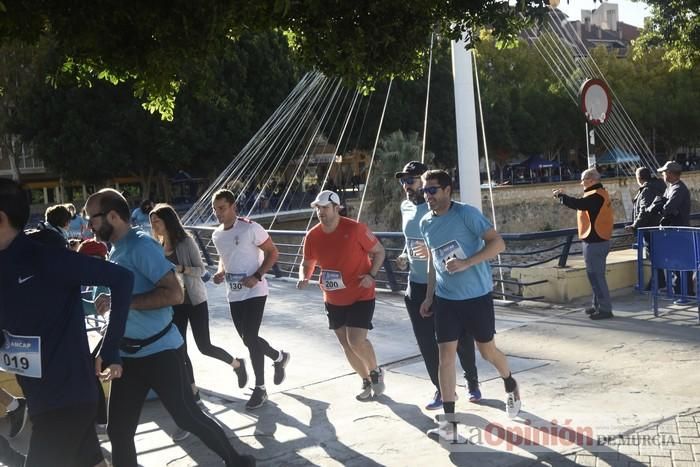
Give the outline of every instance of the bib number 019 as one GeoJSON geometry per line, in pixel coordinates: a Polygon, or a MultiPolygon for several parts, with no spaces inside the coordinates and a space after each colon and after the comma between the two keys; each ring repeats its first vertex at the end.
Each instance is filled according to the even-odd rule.
{"type": "Polygon", "coordinates": [[[27,370],[29,367],[29,362],[28,358],[24,357],[11,356],[5,353],[3,356],[3,361],[6,367],[12,367],[16,369],[27,370]]]}

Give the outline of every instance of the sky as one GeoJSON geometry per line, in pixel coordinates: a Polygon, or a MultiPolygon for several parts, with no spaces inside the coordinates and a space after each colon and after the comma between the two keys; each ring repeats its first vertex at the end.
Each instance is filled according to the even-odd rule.
{"type": "MultiPolygon", "coordinates": [[[[639,27],[643,27],[644,17],[649,15],[648,10],[648,6],[643,2],[635,2],[628,0],[606,0],[605,3],[618,3],[618,8],[620,21],[639,27]]],[[[582,9],[591,10],[600,6],[601,2],[600,0],[596,3],[591,0],[568,0],[561,0],[558,8],[568,15],[571,20],[580,20],[580,12],[582,9]]]]}

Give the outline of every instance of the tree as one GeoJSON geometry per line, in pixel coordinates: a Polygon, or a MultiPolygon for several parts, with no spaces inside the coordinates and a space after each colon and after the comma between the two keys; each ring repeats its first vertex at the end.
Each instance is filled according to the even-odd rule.
{"type": "Polygon", "coordinates": [[[651,16],[647,22],[638,41],[639,48],[637,53],[642,55],[644,50],[659,48],[664,48],[664,59],[671,64],[672,69],[687,68],[692,68],[700,62],[700,0],[645,0],[651,7],[651,16]]]}
{"type": "Polygon", "coordinates": [[[18,135],[18,120],[23,109],[22,105],[30,96],[44,69],[43,65],[50,52],[50,45],[43,39],[38,45],[32,46],[16,41],[6,43],[0,47],[0,153],[10,158],[15,169],[14,178],[20,182],[21,176],[19,169],[20,163],[19,158],[23,151],[24,142],[18,135]]]}
{"type": "MultiPolygon", "coordinates": [[[[239,41],[227,44],[221,55],[187,71],[191,78],[181,89],[181,100],[173,120],[169,122],[143,111],[132,96],[129,83],[114,85],[99,80],[90,87],[78,87],[71,83],[58,82],[56,87],[36,79],[33,87],[17,104],[17,113],[14,124],[24,140],[33,144],[36,155],[66,180],[79,180],[89,183],[99,183],[117,174],[137,176],[141,181],[144,195],[149,197],[152,183],[170,178],[179,169],[202,175],[218,173],[245,144],[256,129],[280,103],[296,82],[297,72],[289,57],[285,41],[279,34],[269,33],[260,35],[243,35],[239,41]]],[[[165,183],[158,183],[158,198],[164,198],[165,183]]],[[[36,69],[36,76],[42,76],[41,70],[36,69]]]]}
{"type": "MultiPolygon", "coordinates": [[[[368,208],[372,222],[379,223],[381,227],[391,231],[401,230],[401,217],[400,210],[396,208],[405,196],[395,177],[395,173],[401,170],[406,163],[412,160],[421,160],[421,153],[422,143],[417,133],[411,133],[406,137],[402,131],[396,131],[381,139],[378,145],[375,164],[373,168],[373,172],[368,183],[368,193],[374,201],[368,208]]],[[[427,153],[425,164],[430,165],[434,155],[427,153]]]]}
{"type": "Polygon", "coordinates": [[[114,84],[127,82],[149,110],[160,112],[166,119],[171,119],[176,95],[188,78],[187,70],[218,55],[230,40],[239,38],[244,32],[285,31],[291,45],[303,63],[313,66],[330,75],[342,76],[347,82],[370,85],[392,76],[410,77],[420,73],[425,63],[426,39],[434,31],[447,38],[464,37],[470,44],[475,38],[469,32],[488,25],[499,38],[513,38],[528,20],[544,13],[549,0],[517,0],[512,8],[507,0],[461,0],[446,2],[427,0],[367,0],[352,2],[341,0],[322,2],[313,1],[269,0],[232,2],[223,0],[200,2],[173,0],[166,3],[146,2],[43,0],[1,0],[0,5],[0,41],[15,39],[33,44],[48,33],[56,38],[63,68],[85,84],[101,78],[114,84]]]}

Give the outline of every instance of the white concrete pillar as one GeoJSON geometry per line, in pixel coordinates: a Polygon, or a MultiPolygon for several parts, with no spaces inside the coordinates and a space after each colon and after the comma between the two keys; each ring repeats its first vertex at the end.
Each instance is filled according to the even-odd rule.
{"type": "Polygon", "coordinates": [[[455,101],[455,109],[457,136],[460,193],[461,201],[482,210],[480,182],[476,108],[472,58],[472,50],[466,51],[464,41],[452,42],[452,55],[455,101]]]}

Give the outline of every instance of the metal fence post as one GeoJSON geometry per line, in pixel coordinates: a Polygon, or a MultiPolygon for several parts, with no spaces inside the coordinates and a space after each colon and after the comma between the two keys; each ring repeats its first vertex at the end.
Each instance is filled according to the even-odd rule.
{"type": "Polygon", "coordinates": [[[558,266],[561,267],[566,267],[566,265],[568,258],[573,239],[574,235],[572,233],[566,237],[566,242],[563,248],[561,256],[560,255],[558,266]]]}
{"type": "Polygon", "coordinates": [[[401,286],[399,285],[391,265],[391,260],[385,257],[383,264],[389,286],[392,291],[397,291],[401,290],[401,286]]]}

